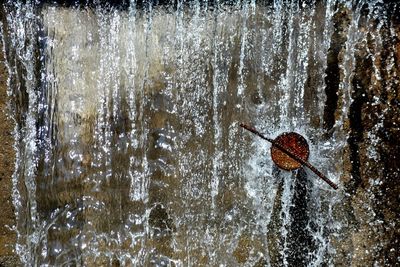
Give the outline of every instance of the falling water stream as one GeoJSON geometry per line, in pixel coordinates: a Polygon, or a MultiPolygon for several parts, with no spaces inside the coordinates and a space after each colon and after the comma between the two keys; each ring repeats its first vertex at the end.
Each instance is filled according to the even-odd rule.
{"type": "MultiPolygon", "coordinates": [[[[169,5],[148,1],[138,4],[132,0],[126,8],[98,5],[64,8],[61,4],[21,3],[11,1],[5,6],[7,15],[1,31],[12,42],[8,50],[9,92],[14,96],[17,158],[13,194],[17,220],[15,229],[18,235],[16,251],[24,264],[31,266],[310,266],[331,265],[335,252],[331,242],[344,223],[334,214],[344,196],[340,180],[344,169],[343,156],[348,136],[346,122],[351,102],[351,77],[356,64],[353,52],[357,44],[364,42],[367,33],[375,36],[374,42],[379,45],[378,30],[360,21],[362,3],[353,4],[349,1],[246,1],[178,1],[169,5]],[[291,172],[280,170],[272,163],[268,144],[238,127],[240,122],[252,124],[267,136],[274,138],[283,132],[294,131],[306,137],[310,147],[310,162],[340,186],[336,192],[306,168],[291,172]],[[335,123],[328,135],[324,127],[324,115],[327,98],[325,91],[328,54],[334,29],[333,15],[340,8],[347,8],[349,23],[340,70],[339,94],[342,100],[335,114],[335,123]]],[[[371,11],[363,19],[373,20],[382,15],[379,1],[367,1],[371,11]]]]}

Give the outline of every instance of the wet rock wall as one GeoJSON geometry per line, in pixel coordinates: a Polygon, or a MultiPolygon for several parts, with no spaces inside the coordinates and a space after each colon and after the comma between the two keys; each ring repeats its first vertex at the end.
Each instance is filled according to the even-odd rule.
{"type": "MultiPolygon", "coordinates": [[[[399,94],[400,58],[400,41],[399,4],[374,5],[359,5],[355,11],[350,5],[336,4],[334,19],[334,32],[331,37],[331,45],[328,54],[325,83],[326,96],[323,127],[327,138],[340,129],[348,133],[344,170],[341,180],[345,196],[342,202],[334,208],[334,215],[342,226],[341,230],[329,236],[331,246],[336,252],[334,258],[326,262],[341,266],[396,266],[399,261],[398,249],[399,243],[399,204],[400,187],[398,183],[400,172],[399,160],[400,142],[400,98],[399,94]],[[345,92],[340,82],[347,74],[347,70],[351,70],[351,91],[345,92]],[[339,117],[343,115],[343,108],[348,104],[348,112],[343,125],[338,125],[339,117]],[[354,36],[349,35],[349,31],[363,36],[352,46],[348,44],[354,36]],[[354,57],[353,66],[348,66],[348,55],[354,57]],[[351,103],[346,103],[346,96],[349,92],[351,96],[351,103]],[[354,25],[349,21],[359,14],[354,25]],[[381,13],[380,17],[373,12],[381,13]]],[[[1,209],[4,215],[0,219],[1,243],[5,246],[0,248],[0,265],[13,266],[12,246],[15,241],[15,234],[5,226],[14,224],[12,200],[11,195],[12,190],[11,181],[14,160],[12,128],[12,120],[8,119],[6,88],[7,71],[3,63],[1,71],[0,104],[1,128],[0,167],[1,209]]],[[[167,255],[172,255],[170,235],[176,229],[162,205],[155,205],[149,215],[149,223],[152,228],[161,230],[165,236],[165,240],[160,239],[151,244],[167,255]]],[[[233,254],[238,264],[244,264],[253,250],[259,249],[262,245],[243,234],[233,254]]],[[[274,266],[282,266],[278,242],[270,242],[271,261],[274,266]]],[[[235,196],[229,196],[229,191],[220,196],[222,202],[234,202],[235,196]]],[[[157,116],[150,122],[162,128],[164,119],[161,113],[161,120],[157,120],[157,116]]],[[[163,195],[155,192],[149,196],[159,203],[163,195]]],[[[149,142],[155,142],[159,137],[156,132],[149,142]]],[[[264,259],[260,259],[259,266],[265,264],[264,259]]],[[[118,160],[120,155],[114,155],[118,160]]],[[[205,257],[204,264],[208,261],[205,257]]],[[[273,235],[268,236],[273,239],[273,235]]]]}

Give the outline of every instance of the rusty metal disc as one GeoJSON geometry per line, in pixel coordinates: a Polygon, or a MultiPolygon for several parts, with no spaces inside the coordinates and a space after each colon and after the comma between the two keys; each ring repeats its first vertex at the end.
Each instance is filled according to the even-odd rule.
{"type": "MultiPolygon", "coordinates": [[[[307,161],[309,154],[309,147],[307,142],[305,138],[299,134],[294,132],[284,132],[274,139],[274,142],[276,142],[283,146],[286,149],[305,161],[307,161]]],[[[271,145],[271,156],[274,163],[279,167],[285,170],[294,170],[300,168],[301,164],[276,147],[277,146],[271,145]]]]}

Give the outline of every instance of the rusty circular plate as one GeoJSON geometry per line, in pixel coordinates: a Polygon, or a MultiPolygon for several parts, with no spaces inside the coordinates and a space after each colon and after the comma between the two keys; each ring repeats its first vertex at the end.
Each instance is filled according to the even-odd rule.
{"type": "MultiPolygon", "coordinates": [[[[289,151],[296,155],[300,158],[306,161],[309,156],[309,147],[307,142],[305,138],[299,134],[294,132],[285,132],[276,137],[274,141],[277,142],[289,151]]],[[[272,145],[271,148],[271,155],[272,159],[277,166],[285,170],[294,170],[300,168],[301,164],[277,148],[276,146],[272,145]]]]}

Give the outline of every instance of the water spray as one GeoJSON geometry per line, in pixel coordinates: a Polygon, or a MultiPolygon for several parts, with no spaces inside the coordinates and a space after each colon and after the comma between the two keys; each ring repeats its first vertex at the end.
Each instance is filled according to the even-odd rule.
{"type": "Polygon", "coordinates": [[[309,147],[305,138],[299,134],[294,132],[289,132],[281,134],[277,138],[273,139],[266,137],[258,131],[253,127],[243,123],[240,123],[240,126],[272,144],[271,149],[271,155],[272,159],[276,165],[282,169],[290,171],[300,168],[302,165],[307,167],[334,189],[338,189],[338,186],[328,178],[315,167],[307,161],[309,154],[309,147]]]}

